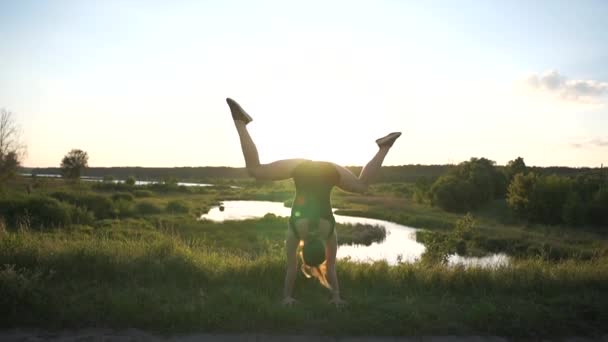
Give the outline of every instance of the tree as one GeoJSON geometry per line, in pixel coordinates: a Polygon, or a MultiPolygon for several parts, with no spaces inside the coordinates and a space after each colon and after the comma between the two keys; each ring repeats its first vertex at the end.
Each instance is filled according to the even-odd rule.
{"type": "Polygon", "coordinates": [[[569,195],[572,191],[572,180],[566,177],[554,175],[540,177],[534,187],[530,201],[531,219],[536,222],[540,222],[550,224],[559,224],[563,222],[563,210],[569,195]]]}
{"type": "Polygon", "coordinates": [[[494,199],[503,197],[506,190],[506,182],[503,175],[496,169],[494,161],[484,158],[471,158],[470,160],[460,163],[456,169],[457,175],[463,180],[469,183],[472,187],[473,191],[471,194],[472,206],[477,207],[494,199]]]}
{"type": "Polygon", "coordinates": [[[20,131],[13,117],[13,113],[2,108],[0,111],[0,182],[14,176],[20,164],[22,158],[25,154],[25,145],[22,144],[20,138],[20,131]]]}
{"type": "Polygon", "coordinates": [[[76,180],[80,178],[82,172],[88,165],[88,154],[81,150],[77,149],[73,149],[62,159],[61,166],[61,170],[64,177],[70,179],[76,180]]]}
{"type": "Polygon", "coordinates": [[[592,200],[590,204],[590,215],[589,219],[592,224],[604,226],[604,227],[608,226],[608,187],[602,187],[595,193],[592,200]]]}
{"type": "Polygon", "coordinates": [[[527,168],[523,158],[519,157],[516,158],[516,159],[509,161],[507,165],[505,167],[505,173],[509,182],[511,182],[515,176],[516,174],[521,173],[525,174],[527,172],[527,168]]]}
{"type": "Polygon", "coordinates": [[[136,178],[134,176],[130,176],[125,180],[125,184],[129,186],[134,186],[136,183],[136,178]]]}
{"type": "Polygon", "coordinates": [[[446,175],[442,176],[436,180],[430,189],[430,193],[431,203],[449,211],[465,212],[464,211],[476,209],[494,199],[503,198],[506,190],[506,180],[504,175],[496,169],[495,162],[484,158],[471,158],[470,160],[461,163],[453,169],[446,175]]]}
{"type": "Polygon", "coordinates": [[[534,173],[523,174],[522,172],[515,175],[508,188],[507,199],[508,206],[519,216],[526,219],[530,214],[530,206],[531,196],[538,181],[538,176],[534,173]]]}

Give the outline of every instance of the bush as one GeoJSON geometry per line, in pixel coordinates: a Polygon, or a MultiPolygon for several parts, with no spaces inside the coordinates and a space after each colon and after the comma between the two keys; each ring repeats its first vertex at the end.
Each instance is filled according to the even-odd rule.
{"type": "Polygon", "coordinates": [[[90,186],[95,190],[108,191],[130,191],[132,187],[129,186],[123,183],[111,182],[96,182],[90,186]]]}
{"type": "Polygon", "coordinates": [[[125,184],[129,186],[134,186],[136,184],[136,180],[135,177],[131,176],[130,176],[125,180],[125,184]]]}
{"type": "Polygon", "coordinates": [[[154,193],[148,190],[134,190],[133,193],[134,196],[140,198],[148,197],[152,197],[154,193]]]}
{"type": "Polygon", "coordinates": [[[562,214],[562,220],[567,224],[576,226],[577,225],[581,225],[585,223],[587,216],[587,207],[582,201],[579,195],[575,191],[571,191],[568,195],[564,204],[562,214]]]}
{"type": "Polygon", "coordinates": [[[442,233],[427,231],[417,231],[416,236],[417,240],[425,244],[426,249],[421,258],[424,263],[447,263],[451,254],[467,255],[467,246],[471,241],[474,235],[475,227],[476,222],[471,214],[468,213],[457,221],[452,230],[446,233],[442,233]]]}
{"type": "Polygon", "coordinates": [[[594,195],[592,200],[589,206],[589,219],[590,223],[597,225],[608,226],[608,187],[605,187],[598,189],[594,195]]]}
{"type": "Polygon", "coordinates": [[[130,202],[134,201],[134,197],[133,194],[126,192],[120,192],[112,195],[112,200],[115,201],[123,200],[124,201],[130,201],[130,202]]]}
{"type": "Polygon", "coordinates": [[[171,213],[188,213],[190,210],[189,204],[184,201],[178,200],[173,200],[168,203],[166,207],[166,210],[171,213]]]}
{"type": "Polygon", "coordinates": [[[129,201],[121,199],[114,202],[114,205],[116,216],[123,218],[132,216],[134,213],[134,205],[133,201],[129,201]]]}
{"type": "Polygon", "coordinates": [[[447,175],[439,178],[433,185],[430,190],[431,196],[431,204],[436,205],[447,211],[462,212],[471,209],[472,204],[471,199],[471,193],[472,191],[471,186],[468,182],[464,181],[453,175],[447,175]]]}
{"type": "MultiPolygon", "coordinates": [[[[494,199],[504,197],[506,186],[506,179],[504,175],[496,169],[493,161],[483,158],[471,158],[470,160],[459,164],[446,175],[439,177],[431,187],[430,192],[431,204],[439,206],[445,210],[460,212],[475,209],[486,203],[494,199]]],[[[416,196],[423,198],[423,193],[420,193],[416,196]]]]}
{"type": "Polygon", "coordinates": [[[562,214],[564,206],[571,190],[571,180],[565,177],[561,177],[556,175],[552,175],[539,178],[530,198],[530,217],[533,221],[551,224],[557,224],[562,223],[562,214]]]}
{"type": "Polygon", "coordinates": [[[72,223],[76,224],[80,224],[87,225],[91,224],[95,221],[95,217],[93,213],[85,208],[81,207],[73,207],[71,217],[72,215],[72,223]]]}
{"type": "Polygon", "coordinates": [[[105,183],[114,183],[115,179],[115,177],[111,175],[105,175],[104,174],[102,182],[103,181],[105,183]]]}
{"type": "Polygon", "coordinates": [[[107,196],[90,193],[59,192],[56,192],[50,195],[59,200],[73,205],[79,207],[83,207],[92,212],[97,219],[112,218],[116,215],[114,204],[107,196]]]}
{"type": "Polygon", "coordinates": [[[524,174],[522,173],[517,173],[514,177],[508,188],[507,198],[507,202],[509,206],[519,217],[526,218],[530,216],[530,198],[538,179],[537,175],[533,173],[524,174]]]}
{"type": "Polygon", "coordinates": [[[39,228],[63,226],[71,223],[73,219],[84,222],[90,218],[85,211],[77,210],[72,206],[61,202],[53,198],[44,196],[30,196],[24,197],[5,199],[0,199],[0,216],[3,217],[9,227],[39,228]]]}
{"type": "Polygon", "coordinates": [[[137,203],[135,206],[135,211],[139,213],[140,214],[146,215],[151,214],[156,214],[161,213],[162,209],[154,203],[149,201],[144,201],[137,203]]]}

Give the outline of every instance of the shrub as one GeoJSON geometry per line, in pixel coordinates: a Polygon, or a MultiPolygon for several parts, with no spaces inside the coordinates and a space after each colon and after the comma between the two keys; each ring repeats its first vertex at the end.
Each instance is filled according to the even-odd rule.
{"type": "Polygon", "coordinates": [[[184,201],[178,200],[173,200],[168,203],[166,207],[166,210],[171,213],[188,213],[190,210],[189,204],[184,201]]]}
{"type": "MultiPolygon", "coordinates": [[[[455,168],[451,170],[449,174],[439,177],[430,188],[430,192],[431,204],[440,206],[443,210],[462,212],[480,207],[482,205],[494,199],[504,197],[506,186],[506,179],[504,175],[496,169],[493,161],[483,158],[471,158],[470,160],[460,164],[455,168]]],[[[418,197],[424,197],[421,192],[418,197]]]]}
{"type": "Polygon", "coordinates": [[[136,184],[136,180],[135,177],[131,176],[130,176],[125,180],[125,184],[129,186],[134,186],[136,184]]]}
{"type": "Polygon", "coordinates": [[[87,225],[91,224],[95,221],[95,217],[93,213],[85,208],[81,207],[73,207],[72,210],[72,223],[79,224],[87,225]]]}
{"type": "Polygon", "coordinates": [[[130,191],[132,187],[129,186],[123,183],[109,182],[97,182],[93,184],[92,183],[91,187],[96,190],[107,191],[130,191]]]}
{"type": "Polygon", "coordinates": [[[467,246],[471,241],[474,235],[475,227],[476,222],[471,214],[468,213],[457,221],[452,230],[446,233],[442,233],[427,231],[418,231],[416,235],[418,241],[423,242],[426,247],[421,260],[426,263],[447,263],[451,254],[467,255],[467,246]]]}
{"type": "Polygon", "coordinates": [[[534,188],[532,194],[530,203],[532,216],[531,218],[535,221],[552,224],[557,224],[562,222],[562,212],[568,196],[571,190],[571,182],[569,178],[552,175],[551,176],[541,177],[534,188]]]}
{"type": "Polygon", "coordinates": [[[599,188],[594,195],[592,200],[589,206],[589,220],[592,224],[599,225],[608,226],[608,187],[599,188]]]}
{"type": "Polygon", "coordinates": [[[588,209],[582,201],[579,195],[575,191],[571,191],[568,195],[565,202],[563,206],[562,217],[562,221],[570,225],[580,225],[585,223],[588,209]]]}
{"type": "Polygon", "coordinates": [[[518,216],[527,218],[530,214],[530,197],[538,180],[537,174],[531,173],[525,174],[521,173],[517,173],[514,177],[508,188],[507,197],[507,202],[509,206],[518,216]]]}
{"type": "Polygon", "coordinates": [[[433,185],[430,190],[431,196],[431,204],[436,205],[447,211],[451,211],[462,212],[471,209],[470,193],[472,192],[470,183],[464,181],[453,175],[447,175],[439,178],[433,185]]]}
{"type": "Polygon", "coordinates": [[[115,177],[111,175],[104,175],[103,178],[103,182],[106,183],[114,183],[115,179],[115,177]]]}
{"type": "Polygon", "coordinates": [[[112,195],[112,200],[115,201],[123,200],[124,201],[130,201],[130,202],[134,201],[134,197],[133,194],[126,192],[120,192],[112,195]]]}
{"type": "Polygon", "coordinates": [[[134,190],[133,193],[134,196],[140,198],[148,197],[152,197],[154,193],[148,190],[134,190]]]}
{"type": "Polygon", "coordinates": [[[121,199],[114,202],[114,205],[116,216],[123,218],[132,216],[134,213],[134,205],[133,201],[129,201],[121,199]]]}
{"type": "Polygon", "coordinates": [[[533,173],[525,174],[516,174],[509,186],[507,200],[510,208],[519,216],[533,222],[553,224],[567,223],[573,225],[579,225],[587,222],[588,208],[577,191],[573,181],[569,178],[555,175],[545,176],[538,176],[533,173]]]}
{"type": "Polygon", "coordinates": [[[145,215],[152,214],[156,214],[161,213],[162,209],[154,203],[149,201],[144,201],[137,203],[135,206],[135,210],[139,213],[145,215]]]}
{"type": "Polygon", "coordinates": [[[97,219],[110,218],[115,217],[116,213],[113,202],[107,196],[90,193],[60,192],[56,192],[50,195],[59,200],[73,205],[79,207],[83,207],[93,212],[93,213],[97,219]]]}
{"type": "Polygon", "coordinates": [[[83,217],[87,215],[80,211],[75,213],[73,206],[59,201],[53,198],[44,196],[28,196],[28,197],[9,198],[0,199],[0,216],[6,220],[6,224],[10,227],[22,226],[28,228],[55,227],[70,224],[74,215],[76,219],[86,221],[83,217]]]}

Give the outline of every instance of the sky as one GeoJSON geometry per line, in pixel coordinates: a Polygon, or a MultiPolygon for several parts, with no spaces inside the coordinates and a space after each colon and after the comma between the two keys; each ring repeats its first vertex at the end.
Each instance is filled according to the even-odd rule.
{"type": "Polygon", "coordinates": [[[502,165],[521,155],[528,166],[599,166],[608,160],[608,1],[593,1],[286,1],[199,1],[26,0],[0,2],[0,107],[13,112],[28,150],[22,164],[29,167],[59,166],[62,157],[74,147],[89,153],[89,166],[137,166],[160,167],[187,166],[245,166],[238,138],[225,98],[235,98],[255,120],[248,126],[263,163],[288,158],[326,160],[345,165],[365,165],[377,150],[374,140],[392,131],[404,132],[385,159],[384,165],[459,163],[472,157],[486,157],[502,165]]]}

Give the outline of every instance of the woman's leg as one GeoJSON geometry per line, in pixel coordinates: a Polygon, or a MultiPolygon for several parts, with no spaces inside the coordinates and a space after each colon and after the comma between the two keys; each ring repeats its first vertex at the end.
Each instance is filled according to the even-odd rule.
{"type": "Polygon", "coordinates": [[[239,137],[243,154],[245,159],[246,167],[250,175],[259,180],[279,180],[291,178],[293,170],[306,159],[294,159],[282,160],[267,164],[260,164],[257,148],[246,127],[251,120],[249,116],[244,111],[234,100],[227,99],[239,137]]]}
{"type": "Polygon", "coordinates": [[[338,246],[337,243],[337,235],[334,228],[333,234],[327,239],[326,244],[326,256],[327,276],[328,282],[331,288],[332,297],[330,302],[338,306],[346,304],[346,301],[342,300],[340,293],[340,289],[336,269],[336,259],[338,246]]]}
{"type": "Polygon", "coordinates": [[[295,303],[295,301],[293,298],[293,291],[297,270],[297,248],[300,241],[296,237],[291,228],[288,228],[286,243],[285,247],[286,251],[287,263],[286,274],[284,283],[283,300],[283,304],[289,306],[295,303]]]}
{"type": "Polygon", "coordinates": [[[379,146],[379,150],[375,155],[365,166],[358,177],[357,177],[347,169],[339,165],[334,164],[340,176],[338,187],[344,190],[354,192],[365,192],[372,181],[376,179],[384,159],[394,142],[401,134],[399,133],[391,133],[385,137],[378,139],[377,142],[379,146]]]}

